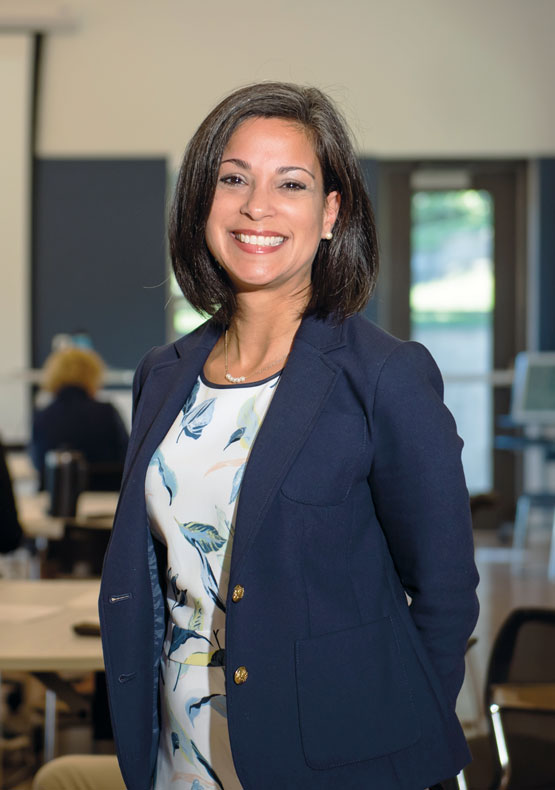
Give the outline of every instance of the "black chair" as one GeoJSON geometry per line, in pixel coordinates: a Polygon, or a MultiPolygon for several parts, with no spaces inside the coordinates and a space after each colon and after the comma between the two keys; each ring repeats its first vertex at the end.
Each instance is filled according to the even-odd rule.
{"type": "Polygon", "coordinates": [[[486,676],[485,701],[490,731],[487,736],[471,739],[469,745],[475,761],[464,772],[468,790],[555,790],[555,610],[540,608],[520,608],[513,611],[502,625],[493,645],[486,676]]]}

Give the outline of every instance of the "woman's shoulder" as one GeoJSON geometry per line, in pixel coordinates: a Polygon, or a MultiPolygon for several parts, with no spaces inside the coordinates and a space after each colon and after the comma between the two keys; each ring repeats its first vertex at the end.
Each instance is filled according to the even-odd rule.
{"type": "Polygon", "coordinates": [[[176,340],[163,345],[153,347],[144,354],[136,370],[143,369],[147,372],[155,365],[174,362],[196,346],[200,342],[209,341],[209,336],[218,331],[213,328],[213,322],[210,320],[201,325],[191,332],[184,335],[176,340]]]}
{"type": "Polygon", "coordinates": [[[376,357],[387,356],[405,342],[392,334],[369,319],[362,314],[358,313],[346,319],[344,323],[346,340],[349,345],[354,345],[359,346],[364,353],[372,355],[376,357]]]}
{"type": "Polygon", "coordinates": [[[363,316],[359,314],[345,320],[345,342],[360,373],[368,383],[378,386],[378,382],[385,384],[405,380],[408,384],[423,381],[431,382],[436,388],[441,385],[441,377],[435,361],[426,347],[417,341],[399,339],[363,316]]]}
{"type": "Polygon", "coordinates": [[[189,333],[176,340],[160,346],[155,346],[145,353],[138,365],[135,372],[133,388],[135,397],[151,369],[156,366],[161,366],[174,363],[181,358],[186,358],[188,354],[200,345],[205,346],[208,350],[212,347],[221,331],[221,327],[211,318],[189,333]]]}

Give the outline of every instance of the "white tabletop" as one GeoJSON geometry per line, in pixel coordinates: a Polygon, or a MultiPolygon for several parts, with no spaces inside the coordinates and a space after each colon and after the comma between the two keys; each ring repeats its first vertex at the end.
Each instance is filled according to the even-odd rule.
{"type": "Polygon", "coordinates": [[[24,451],[14,452],[11,451],[6,453],[6,461],[10,476],[13,482],[25,481],[37,483],[38,478],[38,473],[33,464],[28,454],[24,451]]]}
{"type": "Polygon", "coordinates": [[[43,491],[37,493],[17,496],[18,517],[26,535],[30,537],[42,536],[51,539],[58,539],[63,536],[65,524],[73,524],[83,527],[99,529],[111,529],[118,498],[118,492],[84,492],[80,494],[77,503],[77,513],[75,519],[63,518],[55,518],[49,515],[48,510],[50,501],[48,492],[43,491]]]}
{"type": "Polygon", "coordinates": [[[36,672],[86,671],[103,670],[103,662],[100,636],[77,636],[72,629],[73,624],[83,622],[98,623],[97,601],[99,592],[99,580],[20,580],[0,579],[0,670],[16,670],[36,672]]]}

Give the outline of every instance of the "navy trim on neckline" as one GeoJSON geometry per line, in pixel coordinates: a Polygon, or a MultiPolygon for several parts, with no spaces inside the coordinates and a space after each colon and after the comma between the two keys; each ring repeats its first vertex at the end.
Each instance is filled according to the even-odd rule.
{"type": "Polygon", "coordinates": [[[281,370],[264,379],[253,382],[246,382],[226,385],[213,383],[205,378],[204,371],[201,371],[199,377],[202,383],[206,386],[213,389],[229,389],[250,388],[262,385],[280,376],[283,370],[282,368],[281,370]]]}

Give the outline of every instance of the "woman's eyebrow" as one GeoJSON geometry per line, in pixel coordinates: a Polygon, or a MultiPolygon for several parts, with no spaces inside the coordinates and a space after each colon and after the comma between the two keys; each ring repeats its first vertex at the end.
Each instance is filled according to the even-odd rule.
{"type": "Polygon", "coordinates": [[[251,170],[251,165],[244,160],[236,158],[231,158],[222,161],[221,164],[230,163],[236,165],[236,166],[246,170],[251,170]]]}
{"type": "MultiPolygon", "coordinates": [[[[276,169],[276,174],[284,174],[292,171],[301,170],[305,172],[315,180],[315,175],[307,169],[301,166],[283,166],[276,169]]],[[[250,163],[238,158],[230,158],[222,161],[221,164],[230,163],[244,170],[252,170],[250,163]]]]}
{"type": "Polygon", "coordinates": [[[277,169],[276,172],[279,174],[283,174],[288,172],[297,170],[301,170],[305,172],[309,175],[315,180],[315,176],[312,172],[305,168],[301,166],[285,166],[277,169]]]}

